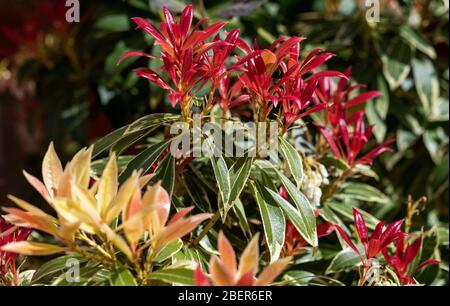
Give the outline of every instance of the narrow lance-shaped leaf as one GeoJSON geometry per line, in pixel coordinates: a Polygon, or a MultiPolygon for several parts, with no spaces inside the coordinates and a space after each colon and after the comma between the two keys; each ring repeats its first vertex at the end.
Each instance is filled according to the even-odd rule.
{"type": "Polygon", "coordinates": [[[268,246],[271,257],[271,262],[278,260],[285,240],[285,230],[286,224],[285,217],[281,208],[274,202],[272,197],[260,183],[256,182],[250,186],[252,186],[253,193],[259,208],[264,229],[265,238],[268,246]]]}
{"type": "Polygon", "coordinates": [[[281,152],[283,156],[287,162],[291,173],[295,180],[298,187],[300,186],[303,178],[303,165],[301,157],[298,151],[284,138],[280,137],[280,146],[281,152]]]}
{"type": "Polygon", "coordinates": [[[160,180],[161,184],[168,193],[170,197],[172,196],[176,178],[175,175],[175,160],[171,154],[169,154],[161,163],[158,167],[155,174],[155,180],[160,180]]]}
{"type": "Polygon", "coordinates": [[[226,219],[226,213],[227,209],[226,208],[229,202],[231,187],[230,179],[229,175],[229,171],[225,161],[222,155],[216,158],[214,155],[214,150],[210,140],[206,138],[206,142],[210,157],[211,162],[215,177],[216,178],[223,206],[221,210],[222,219],[226,219]]]}
{"type": "Polygon", "coordinates": [[[120,175],[119,180],[122,184],[135,170],[142,170],[144,174],[149,170],[152,165],[156,162],[163,152],[167,147],[171,141],[163,141],[158,143],[157,143],[150,146],[146,149],[140,153],[128,163],[127,167],[120,175]]]}
{"type": "Polygon", "coordinates": [[[253,158],[247,158],[243,163],[238,169],[234,169],[235,173],[232,180],[233,180],[232,186],[230,192],[229,203],[233,203],[240,195],[245,186],[247,181],[250,174],[253,163],[253,158]]]}

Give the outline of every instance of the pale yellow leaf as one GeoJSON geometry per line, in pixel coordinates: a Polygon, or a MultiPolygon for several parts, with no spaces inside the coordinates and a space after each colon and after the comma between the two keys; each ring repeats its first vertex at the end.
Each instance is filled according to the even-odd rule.
{"type": "Polygon", "coordinates": [[[241,276],[249,272],[256,274],[258,265],[259,257],[259,233],[253,237],[253,238],[241,255],[239,267],[239,276],[241,276]]]}
{"type": "Polygon", "coordinates": [[[118,186],[117,179],[118,181],[117,173],[118,169],[117,168],[116,158],[115,153],[112,153],[100,179],[98,188],[97,197],[97,206],[98,204],[97,210],[100,212],[101,216],[104,216],[111,202],[117,193],[118,186]]]}

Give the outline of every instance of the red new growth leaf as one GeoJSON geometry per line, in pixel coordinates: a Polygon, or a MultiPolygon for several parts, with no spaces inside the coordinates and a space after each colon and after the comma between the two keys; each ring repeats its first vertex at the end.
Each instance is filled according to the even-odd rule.
{"type": "Polygon", "coordinates": [[[0,216],[0,276],[5,279],[7,278],[9,272],[11,272],[13,276],[13,283],[18,286],[19,280],[18,272],[16,266],[16,261],[19,255],[20,254],[7,252],[2,250],[2,247],[15,242],[19,242],[27,240],[31,232],[31,229],[21,228],[17,228],[12,225],[8,223],[0,216]]]}
{"type": "Polygon", "coordinates": [[[336,225],[336,228],[341,236],[351,249],[357,253],[364,265],[367,266],[370,259],[377,257],[380,252],[385,252],[386,248],[391,242],[398,241],[398,239],[402,239],[406,235],[400,230],[404,220],[397,221],[391,224],[384,230],[384,222],[382,221],[378,223],[369,239],[367,226],[363,217],[357,209],[353,208],[354,222],[357,232],[365,251],[365,259],[354,244],[340,226],[336,225]]]}
{"type": "Polygon", "coordinates": [[[419,270],[429,265],[441,264],[436,260],[427,260],[421,263],[414,268],[410,267],[417,256],[422,245],[422,237],[420,237],[411,244],[407,244],[405,245],[404,236],[403,236],[397,240],[395,253],[390,257],[386,248],[384,248],[382,252],[384,257],[389,265],[396,273],[401,283],[406,285],[409,284],[414,284],[414,280],[412,275],[419,270]]]}

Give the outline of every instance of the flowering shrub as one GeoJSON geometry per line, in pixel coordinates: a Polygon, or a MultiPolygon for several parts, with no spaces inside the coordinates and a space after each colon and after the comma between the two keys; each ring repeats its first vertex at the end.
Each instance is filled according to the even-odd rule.
{"type": "MultiPolygon", "coordinates": [[[[131,56],[149,58],[153,65],[135,69],[136,74],[164,90],[173,107],[173,113],[151,114],[114,131],[78,153],[63,167],[51,143],[42,163],[42,182],[25,171],[24,176],[53,210],[52,214],[13,196],[9,197],[19,208],[4,208],[6,221],[10,223],[1,233],[9,238],[11,226],[30,228],[36,231],[36,237],[18,234],[1,245],[2,254],[47,255],[66,254],[53,260],[34,272],[30,284],[150,285],[169,284],[202,285],[339,284],[345,285],[421,284],[419,272],[431,264],[438,268],[440,254],[435,246],[430,252],[422,241],[435,239],[437,235],[435,228],[421,233],[411,232],[411,223],[418,205],[409,204],[405,218],[387,225],[363,209],[366,203],[385,201],[386,196],[374,187],[361,182],[364,176],[376,176],[370,166],[377,156],[392,149],[394,139],[372,148],[371,139],[376,126],[367,124],[361,105],[381,94],[377,91],[367,91],[351,82],[351,69],[343,72],[324,69],[324,65],[335,55],[315,49],[305,55],[301,47],[302,37],[279,37],[267,48],[248,43],[240,37],[239,30],[226,31],[224,22],[210,24],[203,18],[193,27],[193,6],[187,6],[177,20],[167,8],[163,9],[164,21],[157,27],[143,18],[132,18],[138,28],[151,37],[159,51],[157,55],[134,51],[125,53],[118,62],[127,61],[131,56]],[[229,127],[228,123],[238,123],[249,129],[244,123],[251,120],[257,132],[240,138],[229,127]],[[68,278],[65,262],[74,258],[83,272],[83,279],[68,278]],[[219,135],[231,142],[233,149],[244,147],[244,155],[231,154],[222,149],[222,139],[215,141],[219,135]],[[50,275],[43,272],[50,264],[57,267],[50,275]],[[405,249],[405,239],[419,237],[405,249]],[[196,155],[197,141],[203,142],[200,155],[196,155]],[[265,129],[276,123],[276,130],[268,134],[265,129]],[[204,127],[214,123],[217,128],[212,132],[204,127]],[[353,213],[354,226],[347,224],[353,213]],[[272,143],[278,144],[265,156],[272,143]],[[298,143],[308,143],[308,151],[298,143]],[[182,132],[174,126],[183,126],[182,132]],[[300,277],[306,274],[308,282],[300,277]]],[[[11,271],[15,284],[20,284],[15,266],[18,257],[8,255],[0,271],[11,271]]],[[[8,284],[8,274],[4,272],[4,283],[8,284]]]]}

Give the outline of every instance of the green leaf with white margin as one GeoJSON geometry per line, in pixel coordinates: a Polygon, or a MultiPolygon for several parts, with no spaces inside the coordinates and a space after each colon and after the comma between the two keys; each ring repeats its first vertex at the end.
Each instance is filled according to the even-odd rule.
{"type": "Polygon", "coordinates": [[[252,158],[246,158],[241,162],[236,162],[231,168],[229,173],[233,173],[231,180],[233,181],[230,193],[229,199],[229,203],[233,203],[237,199],[238,199],[247,182],[248,178],[250,174],[254,159],[252,158]]]}
{"type": "Polygon", "coordinates": [[[168,154],[158,167],[155,173],[155,177],[152,179],[156,181],[161,181],[161,186],[169,193],[170,197],[172,196],[175,183],[175,161],[174,157],[170,154],[168,154]]]}
{"type": "Polygon", "coordinates": [[[210,140],[206,139],[205,141],[207,145],[209,155],[215,177],[218,185],[220,195],[222,201],[219,201],[219,203],[222,203],[223,207],[221,207],[221,216],[224,221],[227,213],[229,209],[229,201],[231,189],[231,185],[228,167],[222,155],[216,158],[214,155],[214,150],[210,140]]]}
{"type": "Polygon", "coordinates": [[[74,255],[64,255],[66,256],[61,256],[46,262],[34,273],[31,280],[31,284],[42,284],[50,282],[52,278],[57,276],[62,273],[70,267],[66,265],[72,261],[77,261],[81,264],[88,260],[80,256],[74,255]]]}
{"type": "Polygon", "coordinates": [[[110,276],[110,285],[113,286],[137,286],[137,282],[132,274],[126,267],[121,264],[116,264],[113,269],[110,276]]]}
{"type": "Polygon", "coordinates": [[[315,277],[315,276],[312,272],[299,270],[297,271],[290,271],[286,272],[283,276],[283,280],[288,283],[285,285],[294,286],[305,286],[309,284],[315,277]]]}
{"type": "Polygon", "coordinates": [[[294,207],[277,193],[267,188],[265,189],[269,191],[302,236],[308,243],[314,247],[318,246],[318,240],[316,228],[316,218],[314,214],[314,209],[307,199],[294,185],[288,178],[284,176],[281,172],[277,171],[282,183],[293,202],[295,203],[296,207],[294,207]]]}
{"type": "Polygon", "coordinates": [[[438,100],[440,95],[440,91],[439,82],[435,69],[432,62],[428,59],[424,58],[413,58],[412,63],[413,73],[415,85],[417,92],[423,107],[424,112],[427,117],[431,115],[433,109],[438,100]]]}
{"type": "Polygon", "coordinates": [[[381,56],[383,67],[383,73],[388,83],[391,90],[394,90],[400,86],[404,81],[407,77],[411,69],[410,64],[411,55],[411,51],[410,46],[403,42],[403,41],[396,37],[391,41],[387,47],[387,51],[381,56]]]}
{"type": "MultiPolygon", "coordinates": [[[[324,205],[327,207],[331,209],[340,215],[348,219],[349,220],[353,220],[353,206],[349,203],[345,203],[334,201],[329,201],[324,205]]],[[[366,224],[369,229],[373,230],[380,221],[377,218],[370,214],[359,208],[358,209],[358,210],[364,218],[366,224]]]]}
{"type": "Polygon", "coordinates": [[[424,38],[420,36],[420,34],[416,32],[413,28],[406,24],[403,24],[400,29],[400,33],[401,37],[405,39],[411,46],[419,50],[430,57],[431,59],[435,59],[436,58],[436,54],[435,50],[431,44],[427,42],[424,38]]]}
{"type": "Polygon", "coordinates": [[[170,142],[170,140],[166,140],[152,145],[147,148],[140,153],[129,162],[125,170],[120,174],[119,178],[119,182],[122,183],[132,175],[133,171],[142,170],[142,173],[146,173],[157,160],[161,156],[162,152],[166,149],[170,142]]]}
{"type": "MultiPolygon", "coordinates": [[[[326,274],[334,273],[353,268],[362,264],[361,260],[357,254],[350,248],[346,248],[338,253],[333,259],[327,269],[325,273],[326,274]]],[[[355,245],[364,257],[364,249],[362,244],[355,245]]]]}
{"type": "Polygon", "coordinates": [[[287,140],[282,137],[279,137],[281,153],[288,164],[289,169],[296,182],[298,188],[300,187],[302,182],[304,173],[303,172],[303,166],[302,159],[299,153],[287,140]]]}
{"type": "Polygon", "coordinates": [[[362,201],[378,203],[383,204],[388,204],[390,201],[389,197],[382,192],[376,188],[370,185],[362,183],[352,182],[348,182],[342,185],[341,193],[340,191],[338,195],[334,196],[341,199],[349,198],[362,201]]]}
{"type": "Polygon", "coordinates": [[[251,236],[251,232],[247,216],[243,204],[240,199],[237,199],[234,203],[233,208],[232,208],[234,212],[239,221],[239,225],[246,236],[248,238],[252,237],[251,236]]]}
{"type": "Polygon", "coordinates": [[[98,140],[94,143],[94,148],[92,156],[93,158],[105,151],[113,147],[122,150],[131,144],[145,136],[156,128],[177,121],[180,116],[178,115],[165,113],[161,114],[153,114],[143,117],[128,125],[122,127],[112,132],[98,140]]]}
{"type": "Polygon", "coordinates": [[[271,260],[269,261],[273,262],[279,259],[285,240],[285,232],[286,224],[285,217],[282,210],[273,199],[271,195],[267,191],[257,180],[255,183],[251,183],[252,190],[260,211],[262,221],[266,240],[269,249],[271,260]]]}
{"type": "Polygon", "coordinates": [[[386,83],[381,75],[378,75],[377,80],[377,88],[383,93],[378,97],[374,100],[368,101],[366,104],[366,112],[369,123],[375,125],[374,134],[378,143],[382,143],[385,137],[387,129],[386,122],[385,122],[389,107],[389,91],[386,83]]]}
{"type": "Polygon", "coordinates": [[[179,239],[169,243],[164,246],[163,247],[156,256],[154,261],[160,263],[170,258],[182,248],[183,246],[181,239],[179,239]]]}
{"type": "Polygon", "coordinates": [[[150,273],[150,279],[156,280],[160,280],[170,284],[185,285],[191,286],[194,285],[194,281],[193,277],[194,275],[193,270],[185,268],[167,268],[163,269],[150,273]]]}

